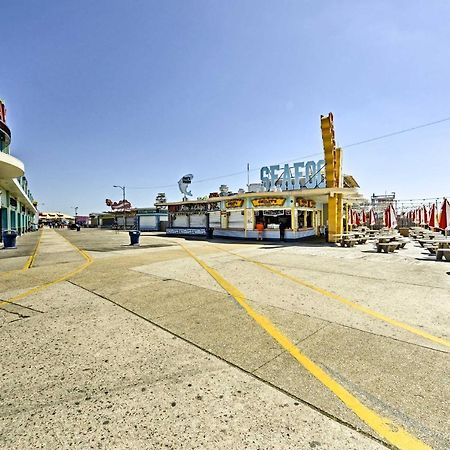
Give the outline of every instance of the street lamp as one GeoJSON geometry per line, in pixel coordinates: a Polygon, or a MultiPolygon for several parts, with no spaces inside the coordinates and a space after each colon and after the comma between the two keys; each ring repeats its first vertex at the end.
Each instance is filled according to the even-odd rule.
{"type": "Polygon", "coordinates": [[[71,208],[75,209],[74,210],[74,223],[76,226],[77,222],[77,214],[79,207],[77,206],[75,206],[71,208]]]}
{"type": "Polygon", "coordinates": [[[124,231],[126,228],[126,221],[125,210],[126,192],[126,187],[124,186],[117,185],[113,185],[114,188],[119,188],[122,190],[123,198],[123,205],[122,203],[124,218],[123,216],[124,222],[124,231]]]}

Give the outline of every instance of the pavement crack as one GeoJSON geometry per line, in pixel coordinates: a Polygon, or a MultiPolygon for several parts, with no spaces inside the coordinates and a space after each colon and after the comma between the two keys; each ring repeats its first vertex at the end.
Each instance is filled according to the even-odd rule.
{"type": "Polygon", "coordinates": [[[446,354],[450,354],[450,351],[436,348],[402,339],[396,337],[384,335],[356,327],[332,321],[321,317],[308,314],[290,309],[270,304],[265,303],[259,300],[247,298],[250,301],[261,306],[272,308],[298,315],[318,320],[325,322],[329,325],[334,325],[339,327],[343,327],[350,330],[354,330],[374,336],[392,340],[405,344],[414,346],[429,350],[446,354]]]}
{"type": "MultiPolygon", "coordinates": [[[[25,309],[31,310],[31,311],[43,314],[44,312],[45,311],[41,311],[34,308],[19,304],[19,303],[12,302],[8,300],[2,299],[0,299],[0,301],[5,303],[11,305],[25,309]]],[[[4,308],[0,307],[0,309],[10,312],[4,308]]]]}
{"type": "MultiPolygon", "coordinates": [[[[278,354],[268,360],[252,371],[251,373],[254,374],[259,370],[268,364],[269,364],[275,360],[280,356],[288,352],[286,351],[288,350],[283,350],[278,354]]],[[[318,328],[318,329],[304,337],[298,340],[292,342],[296,347],[299,343],[303,342],[323,329],[329,326],[329,324],[327,324],[318,328]]]]}
{"type": "Polygon", "coordinates": [[[367,432],[347,421],[338,417],[322,408],[288,391],[244,368],[207,349],[183,336],[132,310],[119,303],[80,285],[71,280],[67,280],[67,282],[117,306],[127,312],[147,322],[157,328],[173,336],[205,353],[206,354],[223,362],[229,366],[234,368],[283,394],[290,398],[295,400],[304,405],[340,424],[388,448],[393,448],[389,444],[370,433],[367,432]]]}
{"type": "Polygon", "coordinates": [[[397,280],[393,279],[385,279],[377,277],[372,276],[355,274],[343,272],[316,269],[293,266],[283,264],[275,263],[271,261],[259,260],[254,261],[270,266],[280,268],[298,270],[303,271],[303,270],[311,272],[325,273],[328,275],[332,274],[334,275],[350,277],[361,279],[365,279],[384,283],[388,282],[390,283],[411,286],[424,287],[428,288],[444,290],[446,291],[448,288],[441,286],[431,285],[397,280]]]}

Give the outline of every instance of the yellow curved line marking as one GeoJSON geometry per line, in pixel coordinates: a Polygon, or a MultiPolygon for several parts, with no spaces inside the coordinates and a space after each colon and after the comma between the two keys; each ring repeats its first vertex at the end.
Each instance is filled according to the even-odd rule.
{"type": "Polygon", "coordinates": [[[309,282],[283,272],[274,268],[269,265],[218,247],[214,246],[217,249],[237,257],[255,264],[277,275],[287,279],[297,284],[301,285],[332,299],[340,302],[363,313],[394,326],[405,330],[435,343],[448,347],[450,347],[450,342],[440,337],[438,337],[395,319],[389,317],[367,307],[358,304],[341,296],[327,290],[319,287],[309,282]]]}
{"type": "Polygon", "coordinates": [[[315,363],[305,355],[266,317],[258,313],[247,303],[245,295],[225,279],[214,269],[210,267],[200,259],[189,249],[180,243],[179,245],[202,267],[210,274],[224,290],[230,294],[255,322],[262,328],[287,351],[310,373],[332,392],[355,414],[381,437],[391,444],[402,450],[431,450],[431,448],[404,429],[389,419],[378,414],[363,404],[343,386],[336,381],[315,363]]]}
{"type": "Polygon", "coordinates": [[[41,229],[40,234],[38,240],[34,249],[32,253],[28,259],[27,260],[23,268],[22,267],[22,271],[25,271],[31,268],[37,255],[37,254],[40,244],[43,235],[43,231],[41,229]]]}
{"type": "Polygon", "coordinates": [[[7,301],[0,301],[0,306],[5,304],[9,304],[14,303],[27,297],[30,295],[34,294],[52,286],[63,281],[65,281],[75,275],[81,272],[94,262],[92,258],[86,251],[80,249],[62,236],[65,239],[82,255],[86,262],[77,268],[58,278],[54,280],[40,285],[30,289],[26,291],[11,298],[7,299],[7,301]]]}

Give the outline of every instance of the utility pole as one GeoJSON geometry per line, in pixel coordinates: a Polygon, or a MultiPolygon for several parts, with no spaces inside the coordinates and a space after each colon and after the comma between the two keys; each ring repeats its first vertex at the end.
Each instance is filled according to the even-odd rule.
{"type": "Polygon", "coordinates": [[[124,222],[124,231],[126,228],[126,219],[125,210],[126,192],[126,186],[115,185],[112,187],[119,188],[122,190],[123,198],[123,210],[124,218],[123,216],[124,222]]]}
{"type": "Polygon", "coordinates": [[[250,166],[248,162],[247,165],[247,192],[251,192],[249,190],[249,184],[250,186],[249,180],[250,182],[250,176],[249,174],[250,170],[250,166]]]}

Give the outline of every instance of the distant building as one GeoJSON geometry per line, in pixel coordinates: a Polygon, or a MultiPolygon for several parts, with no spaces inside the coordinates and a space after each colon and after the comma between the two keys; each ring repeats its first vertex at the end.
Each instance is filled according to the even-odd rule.
{"type": "MultiPolygon", "coordinates": [[[[39,225],[48,225],[52,224],[57,225],[66,225],[74,222],[74,216],[68,215],[64,213],[60,212],[47,212],[39,211],[39,225]]],[[[78,216],[77,219],[78,221],[78,216]]]]}
{"type": "Polygon", "coordinates": [[[25,170],[23,162],[10,154],[11,132],[6,123],[6,109],[4,104],[0,99],[0,210],[0,241],[4,230],[13,230],[21,234],[37,226],[36,213],[37,215],[36,204],[30,191],[27,178],[25,176],[25,170]]]}
{"type": "Polygon", "coordinates": [[[133,208],[129,211],[93,213],[89,214],[91,227],[106,228],[114,228],[114,227],[130,229],[137,229],[141,231],[164,231],[168,220],[168,213],[167,209],[156,207],[144,208],[133,208]]]}
{"type": "Polygon", "coordinates": [[[393,205],[395,210],[397,211],[398,207],[395,192],[391,192],[390,194],[385,193],[387,194],[378,195],[372,194],[371,199],[371,206],[376,212],[380,212],[384,211],[391,203],[393,205]]]}
{"type": "Polygon", "coordinates": [[[393,192],[389,194],[378,195],[372,194],[371,199],[371,203],[374,207],[375,206],[382,204],[386,204],[395,202],[395,192],[393,192]]]}

